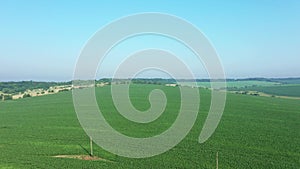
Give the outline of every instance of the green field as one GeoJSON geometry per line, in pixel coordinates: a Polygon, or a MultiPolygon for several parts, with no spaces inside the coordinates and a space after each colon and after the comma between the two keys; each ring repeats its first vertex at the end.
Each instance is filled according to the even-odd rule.
{"type": "MultiPolygon", "coordinates": [[[[295,168],[299,168],[300,164],[300,100],[265,97],[258,97],[246,95],[228,94],[225,111],[222,119],[217,129],[211,138],[203,144],[198,144],[198,137],[210,106],[210,91],[202,88],[200,93],[201,105],[196,123],[186,138],[174,148],[160,155],[143,159],[131,159],[117,156],[106,151],[95,145],[93,154],[113,162],[95,161],[88,161],[73,159],[52,158],[56,155],[80,155],[89,153],[89,140],[78,122],[73,106],[71,92],[63,92],[52,95],[0,102],[0,168],[215,168],[215,154],[219,151],[219,168],[295,168]]],[[[139,124],[128,121],[118,114],[113,104],[110,94],[110,86],[95,89],[100,107],[108,121],[115,129],[129,136],[142,137],[148,137],[160,133],[170,127],[176,117],[180,104],[180,95],[178,87],[168,87],[161,85],[132,85],[130,90],[133,104],[140,110],[149,109],[148,94],[152,89],[159,88],[165,92],[168,99],[168,104],[164,113],[160,118],[149,124],[139,124]]]]}
{"type": "MultiPolygon", "coordinates": [[[[238,88],[254,86],[272,86],[280,84],[279,82],[262,81],[256,80],[239,80],[237,81],[227,81],[226,84],[227,88],[238,88]]],[[[211,87],[211,83],[209,82],[197,82],[197,85],[200,87],[210,88],[211,87]]],[[[190,82],[181,82],[181,84],[189,86],[193,83],[190,82]]],[[[216,83],[221,83],[219,82],[213,82],[216,83]]]]}
{"type": "Polygon", "coordinates": [[[293,85],[287,85],[269,86],[254,86],[245,88],[241,88],[238,90],[251,91],[256,91],[277,96],[287,96],[296,97],[300,97],[300,86],[299,84],[295,84],[293,85]]]}
{"type": "Polygon", "coordinates": [[[278,78],[280,79],[274,79],[270,80],[272,81],[284,84],[300,84],[300,78],[282,78],[284,79],[278,78]]]}

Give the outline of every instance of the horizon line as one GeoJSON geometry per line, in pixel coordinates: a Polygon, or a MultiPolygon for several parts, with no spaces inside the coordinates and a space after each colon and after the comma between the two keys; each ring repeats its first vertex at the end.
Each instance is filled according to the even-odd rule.
{"type": "MultiPolygon", "coordinates": [[[[118,78],[106,77],[102,77],[104,78],[92,79],[87,79],[89,80],[93,80],[97,81],[105,79],[113,80],[111,79],[120,80],[136,80],[134,79],[140,80],[144,79],[145,80],[223,80],[225,79],[220,79],[200,78],[191,79],[183,78],[178,79],[168,78],[164,78],[148,77],[130,78],[118,78]]],[[[296,77],[250,77],[232,78],[234,77],[225,78],[226,82],[228,80],[236,80],[234,81],[243,80],[261,80],[266,79],[264,80],[285,79],[300,79],[300,76],[296,77]]],[[[37,82],[60,83],[64,83],[71,82],[77,80],[88,80],[86,79],[75,79],[71,80],[56,80],[58,81],[52,80],[4,80],[0,80],[0,84],[2,82],[28,82],[32,81],[33,82],[37,82]]]]}

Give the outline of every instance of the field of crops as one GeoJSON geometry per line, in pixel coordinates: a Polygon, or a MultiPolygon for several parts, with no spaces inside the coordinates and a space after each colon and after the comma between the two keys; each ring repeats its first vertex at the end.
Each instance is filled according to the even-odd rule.
{"type": "Polygon", "coordinates": [[[300,85],[296,84],[292,85],[287,85],[269,86],[254,86],[245,88],[241,88],[238,90],[252,91],[256,91],[261,92],[272,95],[281,96],[287,96],[296,97],[300,97],[300,85]]]}
{"type": "MultiPolygon", "coordinates": [[[[95,145],[94,150],[94,155],[110,161],[88,161],[75,159],[53,158],[57,155],[89,155],[89,139],[78,122],[73,106],[71,92],[62,92],[57,94],[0,102],[0,168],[215,168],[215,154],[219,151],[219,168],[300,168],[300,134],[299,130],[300,124],[300,100],[265,97],[258,97],[246,95],[228,94],[225,111],[222,119],[215,133],[205,144],[198,144],[198,137],[210,106],[210,91],[202,88],[200,94],[201,99],[200,110],[196,123],[186,138],[174,148],[160,155],[143,159],[133,159],[117,156],[106,151],[95,145]]],[[[130,87],[133,105],[140,110],[149,109],[148,94],[152,89],[159,88],[165,92],[168,99],[168,104],[164,113],[160,118],[150,124],[139,124],[128,121],[118,114],[111,99],[109,86],[96,88],[97,99],[107,121],[117,130],[127,135],[137,137],[148,137],[160,133],[170,127],[175,119],[180,105],[180,95],[178,87],[168,87],[161,85],[145,85],[137,84],[130,87]]]]}
{"type": "Polygon", "coordinates": [[[272,81],[284,84],[300,84],[300,78],[282,78],[284,79],[278,78],[280,79],[273,79],[272,81]]]}
{"type": "MultiPolygon", "coordinates": [[[[278,85],[281,83],[277,82],[264,81],[252,80],[240,80],[235,81],[227,81],[226,84],[228,88],[238,88],[254,86],[271,86],[278,85]]],[[[211,83],[209,82],[197,82],[197,85],[200,87],[210,88],[211,87],[211,83]]],[[[193,84],[190,82],[181,82],[181,84],[189,86],[193,84]]],[[[219,82],[213,82],[216,83],[221,83],[219,82]]]]}

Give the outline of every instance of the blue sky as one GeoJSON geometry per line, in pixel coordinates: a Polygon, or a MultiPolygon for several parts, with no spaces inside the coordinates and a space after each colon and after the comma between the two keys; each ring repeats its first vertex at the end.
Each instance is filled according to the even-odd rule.
{"type": "MultiPolygon", "coordinates": [[[[143,1],[63,1],[56,0],[46,1],[12,1],[0,1],[0,57],[1,61],[0,72],[0,81],[38,80],[47,81],[62,81],[71,80],[76,62],[82,48],[89,38],[100,28],[117,19],[132,14],[146,12],[160,12],[175,15],[190,22],[199,28],[207,37],[216,49],[222,62],[227,78],[265,77],[300,77],[300,1],[292,0],[285,1],[279,0],[225,1],[163,1],[159,0],[143,1]]],[[[110,68],[103,68],[101,76],[109,76],[110,68]]],[[[117,61],[108,58],[108,65],[117,61]]]]}

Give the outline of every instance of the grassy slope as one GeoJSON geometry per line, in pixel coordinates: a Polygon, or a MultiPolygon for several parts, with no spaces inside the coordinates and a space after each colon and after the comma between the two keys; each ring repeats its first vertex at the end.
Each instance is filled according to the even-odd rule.
{"type": "Polygon", "coordinates": [[[291,85],[287,85],[269,86],[261,86],[251,87],[243,88],[240,90],[257,91],[273,95],[285,96],[300,97],[300,85],[298,84],[295,84],[291,85]]]}
{"type": "MultiPolygon", "coordinates": [[[[96,161],[84,161],[72,159],[57,159],[50,156],[61,154],[87,154],[88,144],[88,138],[80,126],[74,111],[70,92],[65,92],[54,95],[30,98],[13,101],[0,102],[0,167],[29,168],[147,168],[151,167],[156,168],[215,168],[215,153],[219,150],[219,168],[296,168],[300,166],[300,134],[299,130],[300,124],[300,101],[296,100],[228,94],[226,109],[219,127],[211,138],[203,144],[198,144],[197,140],[210,103],[208,90],[201,90],[201,107],[197,122],[187,137],[173,149],[161,155],[145,159],[130,159],[116,156],[107,152],[96,146],[94,150],[95,155],[116,161],[115,163],[96,161]]],[[[140,137],[153,135],[162,131],[171,124],[176,116],[176,111],[179,107],[178,88],[151,85],[135,85],[131,88],[134,106],[142,110],[150,106],[147,100],[147,92],[156,87],[162,88],[166,93],[170,102],[164,115],[156,121],[144,126],[126,121],[116,113],[109,95],[109,87],[97,88],[98,99],[104,113],[110,123],[118,130],[128,135],[140,137]]]]}
{"type": "MultiPolygon", "coordinates": [[[[252,80],[249,80],[245,81],[227,81],[226,84],[228,88],[239,88],[243,87],[256,85],[257,86],[270,86],[277,85],[280,83],[274,82],[262,81],[252,80]]],[[[202,87],[210,87],[210,82],[198,82],[198,85],[202,87]]],[[[215,83],[217,83],[216,81],[215,83]]]]}
{"type": "Polygon", "coordinates": [[[272,81],[286,84],[300,84],[300,78],[289,78],[285,79],[273,79],[272,81]]]}

